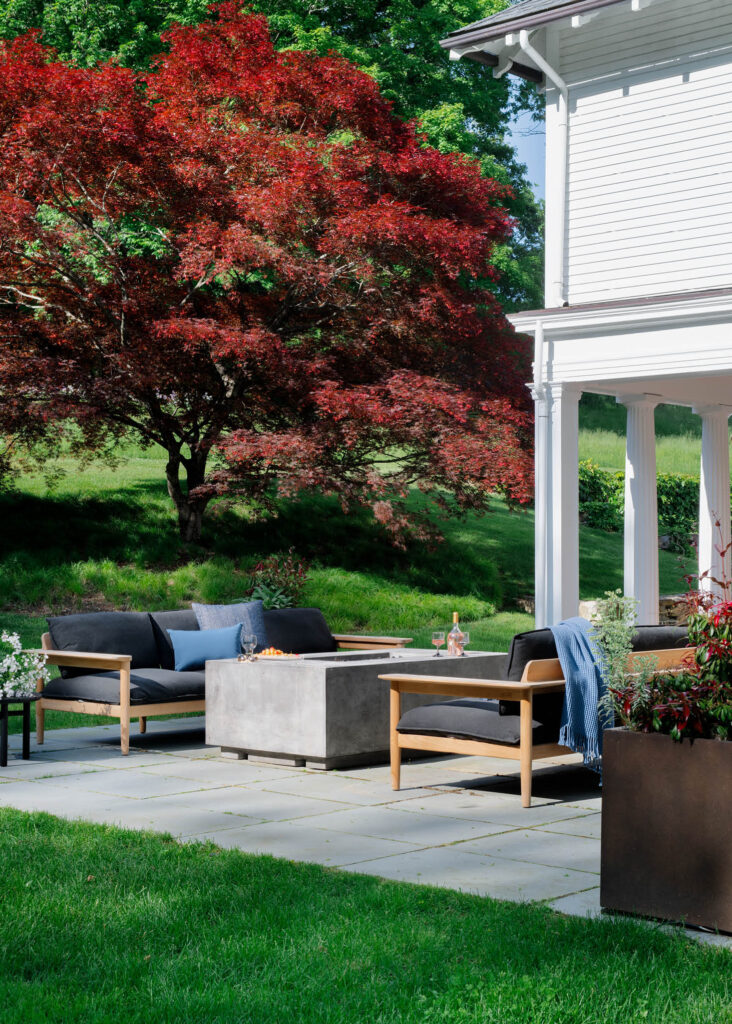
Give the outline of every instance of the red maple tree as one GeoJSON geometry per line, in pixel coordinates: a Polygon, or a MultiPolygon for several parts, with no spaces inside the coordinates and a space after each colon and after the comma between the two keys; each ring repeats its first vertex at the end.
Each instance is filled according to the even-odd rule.
{"type": "Polygon", "coordinates": [[[41,419],[79,422],[83,444],[94,449],[129,431],[167,451],[167,481],[184,539],[197,540],[205,507],[215,493],[240,492],[256,500],[311,487],[339,495],[344,503],[366,502],[397,537],[407,528],[405,494],[415,484],[454,507],[483,509],[492,490],[517,503],[530,500],[531,474],[526,353],[485,284],[492,247],[511,232],[500,185],[482,178],[474,161],[428,148],[414,127],[395,118],[373,80],[340,57],[273,51],[265,18],[240,14],[238,3],[221,3],[214,22],[169,32],[170,49],[145,76],[108,64],[85,70],[59,62],[31,33],[0,49],[0,390],[41,419]]]}

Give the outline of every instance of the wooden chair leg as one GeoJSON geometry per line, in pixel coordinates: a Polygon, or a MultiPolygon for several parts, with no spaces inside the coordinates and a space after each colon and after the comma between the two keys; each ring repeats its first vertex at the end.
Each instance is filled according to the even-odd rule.
{"type": "Polygon", "coordinates": [[[38,745],[42,745],[44,743],[45,723],[45,710],[41,705],[40,701],[35,704],[36,727],[37,741],[38,745]]]}
{"type": "Polygon", "coordinates": [[[120,669],[120,735],[121,751],[122,755],[129,755],[130,721],[130,669],[120,669]]]}
{"type": "Polygon", "coordinates": [[[397,727],[401,714],[401,692],[392,684],[390,691],[390,746],[391,780],[393,790],[400,790],[401,749],[399,745],[397,727]]]}
{"type": "Polygon", "coordinates": [[[139,728],[140,734],[145,734],[147,727],[147,721],[146,717],[141,716],[139,720],[139,728]]]}
{"type": "Polygon", "coordinates": [[[531,804],[532,776],[532,736],[533,702],[530,695],[529,698],[520,700],[520,764],[521,800],[523,808],[529,808],[531,804]]]}

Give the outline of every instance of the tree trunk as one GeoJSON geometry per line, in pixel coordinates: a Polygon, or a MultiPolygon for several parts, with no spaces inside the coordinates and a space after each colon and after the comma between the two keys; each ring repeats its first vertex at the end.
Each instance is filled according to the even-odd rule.
{"type": "Polygon", "coordinates": [[[210,500],[210,496],[191,497],[191,492],[204,483],[207,458],[207,453],[194,449],[190,458],[184,458],[179,451],[169,452],[169,459],[166,468],[166,475],[168,492],[175,505],[177,511],[180,536],[184,542],[195,543],[200,542],[203,514],[210,500]],[[180,474],[181,466],[186,470],[186,490],[181,487],[180,474]]]}
{"type": "Polygon", "coordinates": [[[186,542],[196,543],[200,542],[203,514],[203,510],[194,506],[194,503],[185,501],[178,506],[178,520],[180,536],[182,540],[186,542]]]}

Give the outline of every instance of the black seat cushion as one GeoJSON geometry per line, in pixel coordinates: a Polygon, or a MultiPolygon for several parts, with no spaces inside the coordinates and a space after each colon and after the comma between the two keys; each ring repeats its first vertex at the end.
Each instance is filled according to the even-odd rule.
{"type": "MultiPolygon", "coordinates": [[[[506,678],[511,681],[520,682],[528,661],[556,658],[557,653],[553,635],[549,628],[520,633],[514,636],[509,653],[506,672],[506,678]]],[[[688,645],[688,629],[684,626],[639,625],[633,637],[632,647],[635,652],[676,648],[682,648],[688,645]]],[[[534,713],[545,722],[553,713],[559,722],[564,697],[562,694],[537,695],[534,699],[534,713]],[[556,710],[557,704],[559,708],[558,716],[556,710]]],[[[500,701],[500,714],[510,716],[517,715],[519,710],[518,702],[510,701],[500,701]]]]}
{"type": "Polygon", "coordinates": [[[288,653],[298,654],[332,652],[337,650],[337,644],[321,611],[317,608],[287,608],[267,610],[263,613],[268,642],[270,646],[288,653]]]}
{"type": "Polygon", "coordinates": [[[149,614],[158,652],[158,664],[164,669],[173,670],[175,665],[174,653],[168,630],[195,631],[200,628],[193,608],[176,610],[153,612],[149,614]]]}
{"type": "MultiPolygon", "coordinates": [[[[399,721],[398,732],[404,734],[418,734],[480,740],[518,747],[520,739],[520,716],[500,715],[497,701],[480,699],[462,698],[414,708],[406,712],[399,721]]],[[[535,719],[532,723],[534,745],[557,742],[557,728],[535,719]]]]}
{"type": "MultiPolygon", "coordinates": [[[[52,617],[47,619],[53,648],[57,650],[131,655],[131,669],[159,667],[160,663],[149,613],[133,612],[98,612],[52,617]]],[[[84,668],[62,668],[61,673],[64,679],[87,674],[88,670],[84,668]]]]}
{"type": "MultiPolygon", "coordinates": [[[[130,703],[135,704],[171,702],[205,698],[205,675],[203,671],[177,672],[156,667],[130,673],[130,703]]],[[[66,700],[82,700],[119,705],[119,672],[101,672],[94,674],[78,675],[72,678],[57,677],[49,682],[42,693],[44,697],[66,700]]]]}

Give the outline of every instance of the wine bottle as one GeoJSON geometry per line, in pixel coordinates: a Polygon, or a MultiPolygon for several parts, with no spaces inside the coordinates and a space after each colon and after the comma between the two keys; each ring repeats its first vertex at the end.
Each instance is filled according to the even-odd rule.
{"type": "Polygon", "coordinates": [[[462,655],[463,651],[463,632],[460,630],[458,612],[456,610],[453,614],[453,625],[448,635],[447,642],[447,653],[453,655],[462,655]]]}

